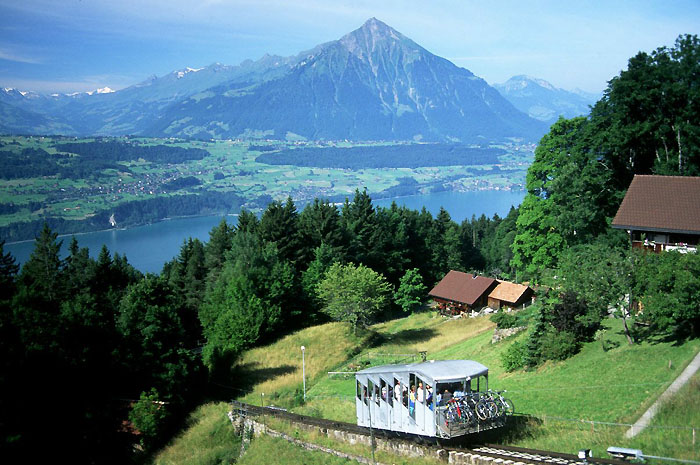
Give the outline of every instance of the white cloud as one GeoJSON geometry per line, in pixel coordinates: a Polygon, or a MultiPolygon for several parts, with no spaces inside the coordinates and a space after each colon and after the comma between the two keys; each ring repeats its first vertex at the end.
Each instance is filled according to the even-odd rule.
{"type": "Polygon", "coordinates": [[[21,63],[34,64],[38,64],[42,63],[42,60],[30,56],[19,54],[15,52],[6,49],[0,48],[0,60],[4,60],[16,62],[21,63]]]}

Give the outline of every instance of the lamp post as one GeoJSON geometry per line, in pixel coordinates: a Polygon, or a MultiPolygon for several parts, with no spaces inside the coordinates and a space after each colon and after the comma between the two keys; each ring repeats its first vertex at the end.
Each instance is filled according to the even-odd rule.
{"type": "Polygon", "coordinates": [[[303,398],[304,402],[306,401],[305,386],[305,346],[301,345],[302,357],[302,367],[303,387],[303,398]]]}

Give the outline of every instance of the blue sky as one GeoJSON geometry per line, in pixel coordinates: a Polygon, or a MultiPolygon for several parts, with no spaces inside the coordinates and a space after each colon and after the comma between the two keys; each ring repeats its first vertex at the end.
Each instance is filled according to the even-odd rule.
{"type": "Polygon", "coordinates": [[[0,86],[43,92],[87,91],[106,86],[117,89],[188,66],[198,68],[217,62],[234,65],[246,59],[257,59],[266,53],[288,56],[335,39],[361,26],[370,16],[380,19],[435,54],[442,56],[486,79],[490,83],[500,83],[519,73],[545,79],[560,88],[601,92],[608,81],[626,67],[627,60],[640,50],[649,52],[660,46],[672,46],[678,34],[700,32],[700,0],[574,1],[489,1],[405,0],[401,1],[265,0],[0,0],[0,86]]]}

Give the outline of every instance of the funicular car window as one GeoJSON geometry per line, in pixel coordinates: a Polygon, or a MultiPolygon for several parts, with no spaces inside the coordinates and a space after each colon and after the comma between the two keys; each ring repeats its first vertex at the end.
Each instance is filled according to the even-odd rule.
{"type": "Polygon", "coordinates": [[[416,394],[416,375],[412,373],[409,376],[409,386],[410,384],[409,393],[408,406],[409,412],[409,416],[415,420],[416,394]]]}
{"type": "Polygon", "coordinates": [[[387,396],[388,392],[387,384],[384,379],[380,379],[381,391],[381,399],[386,402],[388,400],[387,396]]]}
{"type": "Polygon", "coordinates": [[[425,387],[423,382],[421,378],[417,377],[416,378],[416,398],[417,402],[423,403],[424,401],[425,387]]]}
{"type": "Polygon", "coordinates": [[[356,395],[358,400],[359,399],[362,400],[362,393],[365,392],[366,392],[366,387],[363,392],[363,386],[362,384],[358,379],[357,384],[356,395]]]}
{"type": "Polygon", "coordinates": [[[379,404],[380,395],[379,390],[379,385],[375,384],[374,387],[374,399],[377,405],[379,404]]]}
{"type": "Polygon", "coordinates": [[[401,387],[400,383],[398,379],[394,378],[393,387],[394,385],[393,392],[393,397],[395,401],[399,404],[401,403],[401,387]]]}
{"type": "Polygon", "coordinates": [[[435,387],[437,405],[444,406],[448,404],[449,401],[455,397],[460,397],[465,394],[464,389],[464,381],[456,381],[458,382],[442,383],[437,383],[435,387]]]}
{"type": "Polygon", "coordinates": [[[368,397],[370,400],[372,396],[374,391],[374,386],[372,381],[368,379],[368,397]]]}

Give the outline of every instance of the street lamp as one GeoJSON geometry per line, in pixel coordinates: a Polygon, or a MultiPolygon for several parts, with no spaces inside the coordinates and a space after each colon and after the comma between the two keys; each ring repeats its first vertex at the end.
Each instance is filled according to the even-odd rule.
{"type": "Polygon", "coordinates": [[[304,402],[306,401],[305,386],[305,346],[301,345],[302,357],[302,367],[303,387],[303,398],[304,402]]]}

